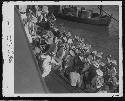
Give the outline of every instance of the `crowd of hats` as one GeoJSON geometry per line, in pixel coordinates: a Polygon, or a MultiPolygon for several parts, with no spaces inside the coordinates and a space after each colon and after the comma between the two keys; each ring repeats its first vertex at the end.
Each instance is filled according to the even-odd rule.
{"type": "MultiPolygon", "coordinates": [[[[33,46],[38,48],[38,55],[41,54],[49,54],[53,57],[57,55],[58,52],[59,54],[59,49],[62,49],[59,47],[62,47],[65,52],[64,56],[60,55],[62,56],[62,61],[67,61],[67,56],[65,55],[70,55],[73,57],[79,56],[78,57],[81,59],[79,60],[85,64],[90,65],[88,66],[94,68],[95,71],[97,76],[97,81],[100,85],[96,87],[102,89],[100,92],[104,90],[108,87],[108,92],[114,92],[115,90],[118,91],[118,84],[119,86],[118,79],[118,72],[116,68],[118,68],[118,64],[117,64],[116,60],[112,59],[111,55],[107,55],[106,60],[108,60],[104,62],[103,56],[103,52],[99,52],[95,50],[92,50],[92,46],[91,45],[86,43],[84,39],[78,36],[75,36],[73,37],[71,32],[68,31],[68,32],[64,29],[58,26],[59,25],[54,25],[51,20],[50,18],[49,21],[49,27],[45,28],[47,27],[44,28],[44,24],[43,25],[42,24],[43,28],[37,24],[37,22],[42,23],[40,20],[32,23],[36,24],[34,26],[38,25],[37,28],[37,29],[34,33],[36,32],[35,37],[32,34],[34,42],[32,42],[33,46]],[[57,46],[53,49],[50,49],[50,48],[52,44],[54,44],[57,46]],[[46,45],[47,46],[48,44],[49,48],[47,49],[44,48],[48,48],[44,46],[46,45]],[[39,32],[38,30],[39,27],[39,32]],[[100,79],[101,77],[101,81],[100,79]]],[[[46,7],[42,7],[45,9],[42,12],[46,14],[48,14],[48,10],[46,7]]],[[[60,69],[60,71],[63,70],[65,71],[66,67],[67,69],[66,64],[64,67],[60,69]]],[[[46,22],[48,21],[48,17],[47,16],[43,16],[46,18],[44,22],[44,23],[46,22]]],[[[86,71],[89,72],[89,69],[87,69],[83,72],[85,73],[86,71]]],[[[85,69],[84,66],[83,64],[83,69],[85,69]]],[[[32,21],[32,20],[30,17],[29,19],[32,21]]],[[[31,30],[33,29],[28,29],[31,30]]],[[[32,10],[31,8],[30,10],[32,10]]],[[[81,72],[80,73],[81,75],[81,72]]]]}

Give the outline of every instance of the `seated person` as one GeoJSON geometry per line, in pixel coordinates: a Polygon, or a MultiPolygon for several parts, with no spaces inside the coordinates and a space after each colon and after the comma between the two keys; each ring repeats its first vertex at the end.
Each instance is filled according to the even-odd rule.
{"type": "Polygon", "coordinates": [[[39,23],[38,21],[36,24],[42,28],[46,29],[44,30],[49,30],[51,27],[51,25],[49,21],[45,21],[45,18],[43,18],[41,22],[40,18],[38,18],[39,23]]]}
{"type": "Polygon", "coordinates": [[[61,38],[60,37],[61,35],[58,29],[52,29],[52,31],[55,37],[61,38]]]}
{"type": "Polygon", "coordinates": [[[43,68],[43,72],[42,77],[46,77],[48,74],[49,76],[49,74],[51,70],[51,65],[52,67],[51,62],[51,56],[46,54],[41,55],[41,58],[44,59],[42,66],[43,68]]]}
{"type": "Polygon", "coordinates": [[[80,81],[80,74],[75,71],[76,72],[70,72],[70,78],[71,86],[77,86],[78,83],[79,85],[80,81]]]}
{"type": "MultiPolygon", "coordinates": [[[[96,79],[97,74],[95,69],[93,69],[95,68],[91,66],[91,68],[90,66],[87,72],[87,75],[86,75],[85,76],[85,80],[86,78],[85,83],[87,89],[91,89],[91,82],[95,77],[96,79]]],[[[85,75],[86,73],[85,71],[85,75]]]]}
{"type": "Polygon", "coordinates": [[[75,58],[74,65],[75,63],[74,68],[78,68],[79,72],[80,73],[84,65],[84,64],[81,60],[78,54],[77,56],[76,54],[75,58]]]}

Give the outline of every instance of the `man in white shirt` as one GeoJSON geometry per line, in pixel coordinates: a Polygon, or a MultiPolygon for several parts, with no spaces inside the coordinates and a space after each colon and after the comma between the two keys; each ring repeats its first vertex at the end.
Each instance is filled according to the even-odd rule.
{"type": "Polygon", "coordinates": [[[41,58],[44,59],[42,67],[43,68],[43,72],[42,77],[46,77],[48,74],[49,76],[49,74],[51,70],[51,56],[47,55],[43,55],[45,54],[41,55],[41,58]]]}
{"type": "Polygon", "coordinates": [[[80,74],[76,72],[70,72],[70,78],[71,86],[77,86],[77,82],[79,85],[80,81],[80,74]]]}

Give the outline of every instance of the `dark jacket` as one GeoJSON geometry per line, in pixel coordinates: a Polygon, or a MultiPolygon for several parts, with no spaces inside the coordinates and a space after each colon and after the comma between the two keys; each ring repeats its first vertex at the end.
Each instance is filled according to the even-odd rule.
{"type": "Polygon", "coordinates": [[[76,70],[79,74],[81,71],[83,67],[84,69],[84,64],[81,60],[78,55],[76,57],[75,55],[74,62],[74,70],[76,70]]]}

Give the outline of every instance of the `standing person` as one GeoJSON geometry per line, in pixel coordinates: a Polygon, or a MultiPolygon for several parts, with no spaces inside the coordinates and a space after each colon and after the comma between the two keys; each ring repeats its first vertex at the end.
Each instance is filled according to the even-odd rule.
{"type": "Polygon", "coordinates": [[[37,12],[38,14],[39,9],[38,5],[35,5],[36,13],[35,12],[35,17],[37,17],[37,12]]]}
{"type": "Polygon", "coordinates": [[[39,23],[41,20],[41,16],[42,18],[41,13],[42,12],[39,6],[37,7],[35,8],[37,8],[36,11],[36,16],[38,20],[39,23]]]}
{"type": "Polygon", "coordinates": [[[81,7],[77,6],[76,7],[76,11],[77,9],[76,13],[76,17],[79,17],[79,12],[80,14],[81,7]]]}

